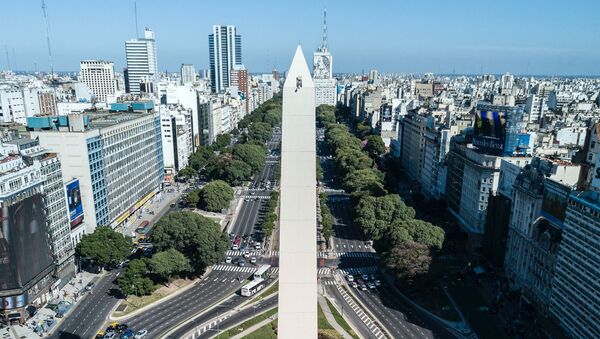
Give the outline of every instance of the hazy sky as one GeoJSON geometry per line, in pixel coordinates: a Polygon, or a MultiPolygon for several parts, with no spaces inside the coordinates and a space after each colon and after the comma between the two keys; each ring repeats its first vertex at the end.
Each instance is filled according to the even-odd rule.
{"type": "MultiPolygon", "coordinates": [[[[208,67],[208,35],[213,24],[235,24],[242,36],[243,62],[251,72],[270,71],[274,66],[284,71],[288,66],[297,43],[301,43],[307,56],[320,44],[322,33],[322,9],[327,6],[328,16],[329,46],[334,58],[334,72],[358,72],[375,68],[382,72],[420,73],[424,72],[445,73],[490,73],[600,75],[600,1],[588,0],[517,0],[431,0],[427,1],[407,0],[384,1],[368,0],[314,0],[230,0],[226,1],[186,0],[137,0],[140,35],[145,26],[156,32],[160,70],[177,71],[182,63],[194,63],[198,69],[208,67]]],[[[55,70],[78,70],[80,59],[102,59],[114,61],[119,72],[125,65],[124,41],[135,37],[134,0],[46,0],[55,70]]],[[[38,70],[49,70],[49,64],[41,0],[1,0],[0,5],[0,70],[7,67],[5,45],[14,67],[13,48],[18,70],[33,70],[36,62],[38,70]]]]}

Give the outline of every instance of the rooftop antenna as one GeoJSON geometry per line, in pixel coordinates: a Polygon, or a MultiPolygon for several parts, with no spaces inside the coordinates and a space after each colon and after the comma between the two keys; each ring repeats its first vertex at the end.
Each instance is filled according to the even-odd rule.
{"type": "Polygon", "coordinates": [[[327,24],[326,19],[327,15],[326,8],[324,8],[323,25],[323,38],[321,50],[324,52],[326,52],[328,47],[327,40],[327,24]]]}
{"type": "Polygon", "coordinates": [[[134,1],[134,6],[135,24],[136,38],[139,38],[138,22],[137,7],[137,1],[134,1]]]}
{"type": "Polygon", "coordinates": [[[14,46],[12,49],[13,65],[15,72],[16,72],[18,68],[17,65],[16,56],[14,46]]]}
{"type": "Polygon", "coordinates": [[[6,56],[7,65],[9,72],[11,69],[11,68],[9,56],[7,45],[4,45],[5,52],[6,56]]]}
{"type": "Polygon", "coordinates": [[[49,25],[46,8],[47,8],[45,4],[45,0],[42,0],[42,9],[44,17],[45,24],[46,34],[47,45],[50,62],[51,81],[51,85],[54,81],[53,60],[51,48],[50,37],[49,29],[49,25]]]}

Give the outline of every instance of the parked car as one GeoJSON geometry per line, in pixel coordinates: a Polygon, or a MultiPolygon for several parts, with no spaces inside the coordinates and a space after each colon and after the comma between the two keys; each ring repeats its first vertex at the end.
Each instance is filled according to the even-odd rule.
{"type": "Polygon", "coordinates": [[[85,289],[89,291],[90,290],[95,286],[95,283],[93,282],[91,282],[87,284],[85,288],[85,289]]]}

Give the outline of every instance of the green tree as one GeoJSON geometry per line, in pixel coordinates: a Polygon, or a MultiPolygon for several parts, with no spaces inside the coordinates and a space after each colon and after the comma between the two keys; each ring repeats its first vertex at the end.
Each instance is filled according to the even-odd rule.
{"type": "Polygon", "coordinates": [[[318,125],[322,127],[323,127],[336,122],[335,111],[335,107],[330,105],[322,104],[316,108],[316,120],[318,125]]]}
{"type": "Polygon", "coordinates": [[[207,175],[212,180],[222,180],[234,186],[239,185],[245,180],[249,180],[252,175],[252,169],[249,165],[242,161],[237,159],[233,159],[229,157],[221,157],[206,168],[207,175]]]}
{"type": "Polygon", "coordinates": [[[263,118],[263,122],[267,123],[268,124],[272,127],[277,125],[282,122],[281,121],[282,115],[282,111],[281,107],[276,107],[269,110],[264,114],[263,118]]]}
{"type": "Polygon", "coordinates": [[[231,143],[231,135],[228,133],[223,133],[225,134],[220,134],[216,137],[214,142],[211,145],[211,149],[215,151],[221,151],[225,148],[229,146],[231,143]]]}
{"type": "Polygon", "coordinates": [[[405,241],[407,242],[402,242],[395,246],[388,252],[384,258],[385,265],[401,279],[408,280],[412,280],[419,276],[426,274],[429,270],[430,265],[432,260],[429,247],[427,245],[411,241],[405,241]]]}
{"type": "Polygon", "coordinates": [[[198,171],[205,166],[215,158],[215,154],[210,148],[200,147],[197,151],[192,154],[189,159],[189,166],[195,170],[198,171]]]}
{"type": "Polygon", "coordinates": [[[149,261],[150,268],[152,272],[168,283],[173,276],[191,271],[191,266],[189,260],[180,252],[172,248],[165,251],[155,253],[149,261]]]}
{"type": "Polygon", "coordinates": [[[258,140],[264,143],[271,139],[272,132],[271,126],[267,123],[261,122],[254,122],[248,128],[248,138],[258,140]]]}
{"type": "Polygon", "coordinates": [[[385,144],[382,139],[381,136],[377,135],[368,135],[365,140],[367,141],[365,148],[371,157],[376,157],[380,156],[384,154],[386,150],[385,144]]]}
{"type": "Polygon", "coordinates": [[[361,169],[365,169],[373,167],[373,160],[366,155],[366,154],[359,150],[351,148],[343,148],[337,150],[336,155],[336,163],[341,174],[344,176],[351,172],[356,171],[361,169]]]}
{"type": "Polygon", "coordinates": [[[156,287],[153,281],[147,276],[148,270],[146,260],[140,259],[135,259],[130,262],[123,275],[120,276],[117,280],[117,284],[124,295],[131,295],[133,294],[139,296],[152,294],[156,287]]]}
{"type": "Polygon", "coordinates": [[[317,181],[321,182],[323,179],[324,174],[323,169],[320,162],[319,158],[317,156],[316,161],[316,177],[317,181]]]}
{"type": "Polygon", "coordinates": [[[194,272],[201,273],[206,267],[220,262],[229,246],[229,240],[226,233],[221,232],[219,225],[210,219],[192,212],[180,211],[169,213],[162,217],[157,223],[153,231],[152,236],[156,250],[160,252],[170,249],[175,249],[182,253],[189,260],[194,272]]]}
{"type": "Polygon", "coordinates": [[[371,126],[362,123],[358,123],[356,126],[356,132],[357,136],[361,139],[365,139],[368,135],[372,134],[372,130],[371,126]]]}
{"type": "Polygon", "coordinates": [[[387,192],[384,187],[383,178],[383,174],[378,170],[371,168],[366,168],[349,172],[344,178],[343,183],[343,187],[349,192],[358,197],[365,195],[370,195],[379,196],[387,194],[387,192]]]}
{"type": "Polygon", "coordinates": [[[229,207],[230,202],[233,197],[234,192],[232,188],[224,181],[220,180],[216,180],[210,182],[204,186],[199,195],[200,197],[200,207],[208,211],[218,212],[229,207]]]}
{"type": "Polygon", "coordinates": [[[409,224],[408,231],[414,241],[424,244],[432,248],[437,249],[441,249],[445,238],[445,233],[443,229],[428,222],[421,220],[413,219],[409,224]]]}
{"type": "Polygon", "coordinates": [[[192,168],[190,167],[186,167],[182,169],[177,173],[177,175],[178,177],[183,178],[192,178],[197,176],[198,174],[198,172],[192,168]]]}
{"type": "Polygon", "coordinates": [[[397,194],[391,194],[379,197],[368,196],[362,197],[359,201],[355,211],[356,215],[355,220],[361,227],[366,236],[373,240],[377,240],[388,232],[393,221],[408,221],[414,219],[415,213],[413,209],[405,205],[397,194]]]}
{"type": "Polygon", "coordinates": [[[194,189],[188,193],[186,200],[187,200],[188,205],[195,207],[198,207],[200,200],[200,189],[194,189]]]}
{"type": "Polygon", "coordinates": [[[76,251],[79,257],[88,258],[94,263],[102,266],[115,265],[124,260],[130,252],[132,244],[130,239],[115,231],[108,227],[97,227],[93,233],[84,235],[79,243],[77,244],[76,251]]]}
{"type": "Polygon", "coordinates": [[[261,146],[249,144],[237,144],[233,149],[234,158],[238,159],[244,162],[250,166],[253,172],[257,172],[263,168],[265,161],[266,157],[265,150],[264,146],[261,146]]]}

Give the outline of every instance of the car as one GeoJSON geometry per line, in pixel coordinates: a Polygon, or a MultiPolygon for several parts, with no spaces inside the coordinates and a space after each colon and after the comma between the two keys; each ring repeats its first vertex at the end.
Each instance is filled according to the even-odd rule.
{"type": "Polygon", "coordinates": [[[358,284],[356,282],[352,282],[351,285],[351,287],[356,288],[358,287],[358,284]]]}
{"type": "Polygon", "coordinates": [[[127,339],[134,338],[135,333],[131,330],[130,329],[126,329],[121,335],[121,339],[127,339]]]}
{"type": "Polygon", "coordinates": [[[226,257],[225,263],[226,262],[227,263],[231,263],[232,262],[232,258],[230,257],[226,257]]]}
{"type": "Polygon", "coordinates": [[[255,264],[257,263],[257,261],[256,257],[252,257],[250,260],[250,263],[255,264]]]}
{"type": "Polygon", "coordinates": [[[250,195],[254,196],[255,194],[255,192],[251,192],[250,195]]]}
{"type": "Polygon", "coordinates": [[[354,281],[354,277],[350,274],[348,274],[347,277],[346,277],[349,282],[353,282],[354,281]]]}
{"type": "Polygon", "coordinates": [[[86,290],[90,291],[95,285],[95,283],[93,282],[91,282],[87,284],[85,288],[86,290]]]}
{"type": "Polygon", "coordinates": [[[148,331],[146,330],[141,330],[137,332],[136,332],[134,336],[135,339],[143,339],[148,333],[148,331]]]}
{"type": "Polygon", "coordinates": [[[381,286],[381,281],[377,279],[377,280],[374,281],[375,285],[377,286],[381,286]]]}
{"type": "Polygon", "coordinates": [[[241,259],[237,262],[238,266],[245,266],[246,260],[242,258],[239,258],[241,259]]]}
{"type": "Polygon", "coordinates": [[[375,289],[376,287],[374,283],[372,282],[368,282],[367,285],[369,289],[375,289]]]}
{"type": "Polygon", "coordinates": [[[255,245],[255,249],[257,250],[261,249],[262,245],[260,242],[256,242],[255,245]]]}
{"type": "Polygon", "coordinates": [[[231,247],[233,251],[234,250],[238,250],[239,248],[240,247],[236,244],[235,244],[231,247]]]}
{"type": "Polygon", "coordinates": [[[367,274],[363,274],[362,277],[362,278],[364,281],[368,281],[369,280],[369,276],[367,274]]]}
{"type": "Polygon", "coordinates": [[[117,333],[115,332],[109,332],[104,335],[103,339],[116,339],[117,337],[117,333]]]}
{"type": "Polygon", "coordinates": [[[366,285],[364,284],[360,284],[360,288],[362,291],[366,291],[367,289],[366,285]]]}
{"type": "Polygon", "coordinates": [[[250,252],[248,251],[244,251],[243,256],[245,258],[249,258],[250,256],[250,252]]]}

